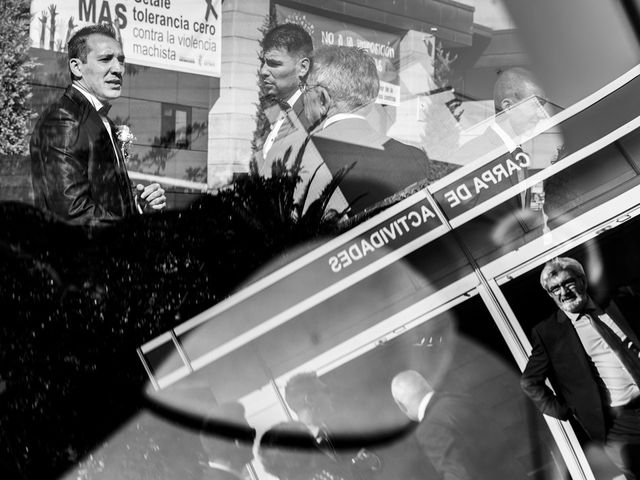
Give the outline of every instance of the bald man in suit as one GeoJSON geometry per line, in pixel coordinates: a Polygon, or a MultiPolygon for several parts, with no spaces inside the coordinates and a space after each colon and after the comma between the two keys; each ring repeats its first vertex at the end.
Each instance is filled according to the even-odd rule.
{"type": "Polygon", "coordinates": [[[393,379],[391,385],[392,396],[400,409],[410,420],[416,423],[415,435],[425,454],[444,480],[469,480],[522,479],[526,478],[524,470],[509,454],[508,450],[501,440],[504,436],[496,429],[496,422],[488,417],[483,408],[467,395],[445,392],[436,392],[421,374],[413,370],[407,370],[397,374],[393,379]]]}

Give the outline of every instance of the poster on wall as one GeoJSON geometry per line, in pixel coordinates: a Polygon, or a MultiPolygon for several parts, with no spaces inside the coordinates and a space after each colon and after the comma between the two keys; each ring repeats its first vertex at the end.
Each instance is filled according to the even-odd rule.
{"type": "Polygon", "coordinates": [[[375,60],[380,80],[380,88],[377,103],[398,106],[400,101],[399,70],[399,49],[401,36],[332,19],[276,4],[276,17],[278,23],[297,23],[306,29],[313,39],[314,46],[325,45],[336,45],[355,46],[367,50],[375,60]]]}
{"type": "Polygon", "coordinates": [[[93,23],[109,23],[113,25],[122,42],[127,63],[195,74],[219,77],[221,60],[221,0],[32,0],[31,5],[31,18],[30,35],[32,47],[62,52],[66,50],[66,45],[73,31],[79,27],[93,23]]]}

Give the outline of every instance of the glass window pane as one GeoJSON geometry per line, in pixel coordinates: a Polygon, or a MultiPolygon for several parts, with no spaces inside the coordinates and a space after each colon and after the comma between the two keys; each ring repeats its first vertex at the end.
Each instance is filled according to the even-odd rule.
{"type": "Polygon", "coordinates": [[[478,297],[473,297],[454,308],[348,362],[322,375],[320,379],[331,406],[312,418],[299,416],[306,412],[296,401],[300,394],[293,388],[311,388],[307,395],[321,396],[311,383],[290,378],[282,392],[297,419],[319,423],[321,414],[323,428],[330,433],[333,445],[339,458],[337,469],[342,461],[356,466],[350,469],[366,476],[374,473],[382,478],[438,478],[464,470],[473,478],[524,478],[531,475],[551,479],[565,468],[554,459],[555,447],[540,417],[523,397],[519,387],[518,373],[497,329],[478,297]],[[411,424],[393,400],[391,384],[398,381],[395,392],[396,401],[405,401],[409,412],[416,407],[409,402],[412,392],[405,391],[401,379],[408,369],[435,392],[428,402],[421,425],[411,424]],[[394,432],[406,426],[410,427],[400,438],[393,438],[394,432]]]}
{"type": "MultiPolygon", "coordinates": [[[[578,260],[584,268],[588,284],[588,295],[596,305],[601,305],[607,312],[610,302],[623,302],[637,294],[640,281],[639,254],[636,241],[640,227],[640,223],[636,217],[614,228],[603,231],[596,237],[560,255],[578,260]]],[[[601,400],[596,388],[595,398],[585,390],[579,399],[570,391],[572,387],[567,381],[567,372],[573,368],[573,362],[563,363],[554,345],[545,332],[544,341],[554,373],[549,373],[551,385],[559,395],[563,395],[576,411],[575,416],[569,419],[584,449],[597,479],[616,475],[616,469],[604,453],[601,446],[591,438],[593,425],[593,419],[585,417],[580,402],[602,404],[599,408],[608,409],[607,400],[601,400]]],[[[550,318],[561,318],[553,299],[540,287],[540,274],[543,267],[539,266],[504,283],[501,288],[524,331],[528,335],[531,342],[535,343],[531,333],[533,328],[544,320],[550,318]]],[[[578,359],[587,358],[580,343],[577,352],[572,350],[576,345],[564,336],[565,340],[559,344],[562,351],[568,351],[578,359]]],[[[568,323],[570,329],[574,328],[568,323]]],[[[570,375],[578,375],[574,372],[570,375]]]]}
{"type": "MultiPolygon", "coordinates": [[[[522,364],[526,341],[516,321],[526,330],[552,306],[530,271],[502,284],[508,276],[565,250],[588,263],[597,287],[639,283],[635,249],[640,171],[640,52],[633,12],[639,2],[458,0],[331,0],[173,1],[5,0],[2,6],[24,5],[23,15],[3,15],[0,27],[10,45],[25,33],[25,45],[3,49],[0,126],[0,309],[10,320],[0,334],[0,400],[10,409],[0,420],[11,443],[0,454],[0,477],[101,477],[197,478],[218,475],[228,454],[233,475],[255,479],[271,478],[253,445],[274,423],[300,420],[286,400],[286,384],[296,372],[316,371],[335,397],[331,429],[346,441],[344,460],[369,472],[331,471],[344,480],[439,478],[443,461],[427,453],[415,432],[375,444],[376,438],[403,428],[408,420],[391,398],[391,379],[404,368],[416,369],[437,387],[484,405],[464,426],[477,425],[485,438],[475,444],[496,452],[499,440],[509,443],[493,466],[523,474],[494,473],[493,478],[561,478],[579,473],[581,452],[557,434],[557,447],[544,421],[520,392],[515,358],[522,364]],[[67,40],[84,23],[113,23],[127,60],[122,74],[106,82],[115,93],[108,116],[115,126],[128,126],[134,138],[105,160],[100,154],[112,151],[105,128],[88,100],[72,120],[69,105],[54,114],[57,127],[30,132],[71,83],[67,40]],[[159,182],[167,199],[166,211],[129,214],[102,227],[70,225],[53,215],[37,191],[42,173],[61,162],[66,168],[46,185],[58,190],[71,169],[64,159],[79,139],[84,142],[75,164],[82,175],[95,175],[90,196],[107,185],[119,187],[128,203],[127,175],[109,169],[122,166],[121,149],[132,188],[159,182]],[[311,59],[277,40],[271,49],[264,34],[277,24],[296,24],[312,38],[315,53],[311,59]],[[369,70],[349,60],[332,71],[320,61],[323,46],[354,46],[366,51],[369,70]],[[27,144],[39,135],[63,156],[33,169],[27,144]],[[290,167],[300,153],[301,181],[271,167],[284,159],[290,167]],[[308,207],[334,178],[336,190],[317,211],[308,207]],[[500,283],[517,319],[490,298],[500,283]],[[34,114],[15,119],[23,99],[34,114]],[[20,62],[34,60],[32,73],[20,71],[20,62]],[[301,267],[300,257],[313,250],[316,256],[301,267]]],[[[333,454],[330,448],[302,462],[322,472],[333,454]]],[[[109,58],[96,59],[80,48],[77,66],[103,68],[109,58]]],[[[91,89],[106,83],[98,74],[90,84],[76,77],[76,86],[91,89]]],[[[596,478],[616,475],[602,472],[590,455],[596,478]]],[[[60,193],[67,199],[76,182],[60,193]]]]}

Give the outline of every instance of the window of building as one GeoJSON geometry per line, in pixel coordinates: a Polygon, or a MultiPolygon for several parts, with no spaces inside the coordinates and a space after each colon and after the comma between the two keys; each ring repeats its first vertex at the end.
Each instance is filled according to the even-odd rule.
{"type": "Polygon", "coordinates": [[[162,103],[161,129],[160,144],[166,148],[170,148],[189,149],[191,141],[191,128],[192,108],[186,106],[171,104],[162,103]]]}

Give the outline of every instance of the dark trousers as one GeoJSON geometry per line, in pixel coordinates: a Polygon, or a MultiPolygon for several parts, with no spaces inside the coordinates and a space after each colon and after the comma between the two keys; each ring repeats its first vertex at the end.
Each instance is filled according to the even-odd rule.
{"type": "Polygon", "coordinates": [[[639,402],[635,402],[633,407],[626,406],[620,407],[615,407],[611,409],[612,423],[607,433],[605,448],[606,453],[612,461],[621,471],[625,476],[627,480],[636,480],[640,479],[640,406],[634,405],[639,402]]]}

